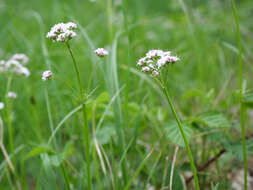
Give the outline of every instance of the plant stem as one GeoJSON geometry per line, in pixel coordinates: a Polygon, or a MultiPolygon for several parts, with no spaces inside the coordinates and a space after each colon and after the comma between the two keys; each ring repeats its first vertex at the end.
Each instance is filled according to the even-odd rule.
{"type": "Polygon", "coordinates": [[[235,1],[231,0],[232,7],[236,25],[237,36],[238,44],[238,64],[239,70],[238,74],[239,80],[240,101],[240,111],[241,129],[242,146],[243,150],[243,158],[244,164],[243,162],[244,170],[244,190],[247,190],[247,154],[246,150],[245,131],[245,110],[242,101],[241,102],[243,95],[243,89],[242,85],[243,81],[242,74],[243,73],[242,66],[242,49],[241,40],[240,29],[239,20],[234,2],[235,1]]]}
{"type": "Polygon", "coordinates": [[[82,111],[83,113],[83,120],[84,118],[83,125],[85,145],[86,164],[87,186],[88,190],[91,190],[91,182],[90,165],[90,142],[88,124],[86,110],[86,101],[84,93],[84,89],[83,89],[81,81],[80,74],[76,61],[73,55],[72,51],[68,42],[66,42],[66,45],[71,56],[76,74],[80,91],[80,95],[81,101],[83,105],[82,111]]]}
{"type": "MultiPolygon", "coordinates": [[[[10,89],[12,80],[12,73],[8,78],[6,90],[6,94],[5,98],[6,102],[6,109],[7,119],[8,129],[9,137],[10,153],[12,154],[14,152],[13,137],[13,131],[11,121],[11,105],[9,100],[7,96],[8,93],[10,89]]],[[[15,159],[13,157],[13,163],[15,159]]],[[[14,162],[14,166],[15,168],[15,164],[14,162]]]]}
{"type": "Polygon", "coordinates": [[[188,155],[190,162],[191,168],[193,173],[195,185],[196,190],[200,190],[199,185],[197,174],[197,172],[192,155],[191,151],[187,138],[186,138],[184,130],[181,122],[179,118],[169,95],[166,89],[162,84],[161,86],[165,95],[170,106],[172,112],[176,120],[182,136],[184,141],[185,145],[188,155]]]}

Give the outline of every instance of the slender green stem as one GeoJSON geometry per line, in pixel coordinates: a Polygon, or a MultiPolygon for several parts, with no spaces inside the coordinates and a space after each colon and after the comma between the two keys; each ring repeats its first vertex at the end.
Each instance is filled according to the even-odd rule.
{"type": "Polygon", "coordinates": [[[62,171],[66,185],[66,189],[69,190],[71,189],[70,186],[69,180],[67,175],[63,164],[65,163],[63,163],[59,166],[61,166],[62,171]]]}
{"type": "Polygon", "coordinates": [[[110,41],[109,40],[110,44],[113,40],[113,36],[112,21],[112,0],[107,0],[107,16],[108,32],[109,39],[110,41]]]}
{"type": "MultiPolygon", "coordinates": [[[[13,137],[13,132],[11,120],[11,105],[9,100],[7,96],[8,93],[10,89],[12,80],[12,73],[8,78],[6,90],[6,94],[5,98],[6,102],[6,111],[7,119],[8,129],[9,137],[10,153],[12,154],[14,152],[13,137]]],[[[14,160],[13,158],[13,163],[15,167],[15,165],[14,160]]]]}
{"type": "Polygon", "coordinates": [[[168,93],[165,87],[163,86],[161,86],[165,95],[170,106],[172,112],[176,120],[182,136],[184,141],[185,145],[188,155],[190,162],[191,168],[193,173],[195,185],[196,190],[200,190],[199,185],[198,177],[197,176],[197,171],[194,162],[190,147],[184,131],[182,124],[176,111],[175,110],[174,106],[168,93]]]}
{"type": "Polygon", "coordinates": [[[242,49],[241,40],[240,29],[239,20],[234,2],[235,1],[231,0],[232,7],[233,11],[234,18],[235,18],[237,34],[238,46],[238,53],[239,51],[238,58],[238,64],[239,70],[238,74],[239,80],[240,101],[240,111],[241,129],[241,134],[243,153],[243,158],[244,164],[243,162],[244,168],[244,190],[247,190],[247,154],[246,149],[245,130],[245,121],[246,117],[245,113],[245,109],[241,100],[242,100],[243,94],[243,89],[242,85],[243,81],[242,74],[243,74],[242,63],[242,49]]]}
{"type": "Polygon", "coordinates": [[[68,42],[66,42],[66,45],[71,56],[74,66],[75,71],[77,76],[78,84],[79,85],[81,102],[83,103],[83,109],[82,107],[83,116],[84,122],[83,120],[83,125],[85,145],[86,166],[87,182],[87,186],[88,190],[91,190],[91,182],[90,165],[90,142],[88,124],[86,110],[86,101],[83,87],[82,86],[79,69],[78,68],[77,63],[75,59],[72,51],[68,42]]]}

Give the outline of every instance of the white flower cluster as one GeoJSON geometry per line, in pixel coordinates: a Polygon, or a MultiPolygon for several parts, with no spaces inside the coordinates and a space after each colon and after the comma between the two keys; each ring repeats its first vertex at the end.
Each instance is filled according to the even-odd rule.
{"type": "Polygon", "coordinates": [[[16,99],[17,98],[17,94],[14,92],[10,92],[12,91],[8,92],[7,97],[9,98],[16,99]]]}
{"type": "Polygon", "coordinates": [[[76,24],[72,22],[67,22],[69,23],[59,23],[53,26],[49,32],[48,32],[46,37],[50,39],[54,42],[65,42],[71,39],[76,36],[76,34],[73,30],[77,28],[77,26],[76,24]]]}
{"type": "Polygon", "coordinates": [[[96,55],[100,57],[105,57],[103,56],[108,55],[108,51],[103,48],[99,48],[94,51],[96,55]]]}
{"type": "Polygon", "coordinates": [[[27,67],[23,66],[28,63],[29,59],[25,54],[14,54],[10,59],[6,61],[2,60],[0,62],[0,73],[7,72],[12,72],[18,74],[25,75],[27,78],[30,74],[30,72],[27,67]]]}
{"type": "Polygon", "coordinates": [[[159,71],[164,67],[169,64],[172,63],[172,64],[180,60],[177,56],[172,56],[170,51],[155,50],[151,50],[147,52],[145,57],[139,59],[137,63],[137,66],[141,67],[141,69],[143,72],[151,74],[153,76],[157,76],[159,75],[159,71]]]}
{"type": "Polygon", "coordinates": [[[45,80],[50,80],[51,79],[53,74],[52,73],[50,70],[46,70],[48,71],[44,71],[42,74],[42,80],[47,81],[45,80]]]}

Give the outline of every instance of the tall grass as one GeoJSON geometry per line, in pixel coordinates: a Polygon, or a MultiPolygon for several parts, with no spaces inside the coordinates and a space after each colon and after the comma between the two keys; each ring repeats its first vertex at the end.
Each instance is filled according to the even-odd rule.
{"type": "Polygon", "coordinates": [[[241,37],[239,20],[234,2],[235,1],[231,0],[234,18],[235,19],[237,35],[238,45],[238,67],[239,89],[240,107],[240,112],[241,130],[242,147],[243,151],[243,159],[244,177],[244,190],[247,190],[248,185],[247,180],[247,174],[248,176],[247,169],[247,156],[246,147],[245,128],[245,119],[246,121],[245,109],[242,100],[244,92],[243,91],[243,74],[242,55],[242,50],[241,37]]]}
{"type": "MultiPolygon", "coordinates": [[[[201,189],[210,188],[231,189],[236,180],[231,177],[240,173],[240,159],[243,158],[244,176],[244,189],[247,189],[247,174],[251,174],[251,163],[246,160],[252,152],[246,143],[252,143],[252,139],[245,139],[245,135],[251,135],[252,129],[246,126],[246,108],[241,100],[244,96],[243,79],[250,81],[253,70],[251,64],[253,49],[251,23],[253,4],[251,0],[232,3],[234,19],[228,1],[187,1],[119,0],[73,1],[69,2],[45,0],[41,1],[28,0],[24,1],[1,0],[0,5],[1,26],[0,31],[0,60],[7,60],[13,53],[26,53],[31,60],[27,66],[31,72],[31,76],[26,79],[13,77],[8,83],[8,76],[0,72],[0,102],[5,102],[5,108],[0,113],[3,123],[0,160],[0,189],[89,189],[135,190],[164,189],[201,189]],[[168,83],[161,88],[152,78],[136,69],[136,60],[149,49],[174,50],[183,61],[168,71],[168,83]],[[44,37],[50,26],[56,23],[72,21],[78,24],[77,37],[67,44],[52,43],[44,37]],[[236,100],[234,90],[237,79],[233,74],[238,70],[240,104],[240,119],[237,115],[236,100]],[[201,118],[207,112],[218,112],[231,124],[224,127],[222,122],[216,118],[201,118]],[[46,69],[54,71],[53,81],[41,82],[41,72],[46,69]],[[109,55],[103,58],[97,58],[93,51],[99,47],[103,47],[109,51],[109,55]],[[6,99],[6,93],[11,90],[17,92],[18,96],[16,100],[6,99]],[[233,20],[235,19],[238,48],[234,45],[236,41],[231,33],[233,20]],[[171,128],[167,124],[172,120],[176,120],[175,131],[168,132],[171,128]],[[238,69],[233,66],[235,54],[238,54],[238,69]],[[185,141],[185,151],[176,151],[174,147],[183,146],[185,141]],[[181,124],[188,121],[190,134],[181,124]],[[203,166],[213,158],[214,162],[202,170],[203,166]],[[237,126],[239,119],[241,129],[240,138],[237,126]],[[220,150],[224,150],[222,156],[215,157],[220,150]],[[187,182],[189,178],[194,179],[195,185],[187,182]],[[187,178],[190,171],[194,174],[187,178]],[[170,134],[176,134],[174,139],[170,134]],[[171,108],[172,114],[167,110],[171,108]],[[69,58],[64,53],[68,53],[69,58]]],[[[253,89],[252,83],[248,82],[247,90],[253,89]]],[[[251,118],[248,118],[249,127],[252,123],[251,118]]]]}

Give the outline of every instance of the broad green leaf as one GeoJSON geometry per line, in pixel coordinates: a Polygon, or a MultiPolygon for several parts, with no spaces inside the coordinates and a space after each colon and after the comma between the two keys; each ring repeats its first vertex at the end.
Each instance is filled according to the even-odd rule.
{"type": "MultiPolygon", "coordinates": [[[[174,143],[179,146],[183,147],[185,146],[184,141],[182,136],[178,125],[176,121],[172,121],[168,123],[167,123],[165,127],[166,136],[174,143]]],[[[191,126],[188,125],[183,123],[183,127],[185,134],[186,137],[189,143],[189,141],[192,133],[192,129],[191,126]]]]}
{"type": "Polygon", "coordinates": [[[223,114],[215,112],[209,112],[200,115],[192,119],[195,122],[200,123],[207,127],[214,128],[227,128],[231,127],[231,123],[223,116],[223,114]]]}
{"type": "Polygon", "coordinates": [[[253,108],[253,94],[252,93],[250,94],[245,94],[242,99],[243,104],[247,107],[252,108],[253,108]]]}

